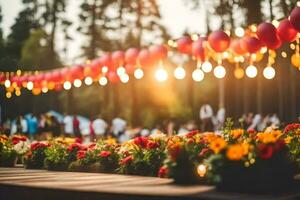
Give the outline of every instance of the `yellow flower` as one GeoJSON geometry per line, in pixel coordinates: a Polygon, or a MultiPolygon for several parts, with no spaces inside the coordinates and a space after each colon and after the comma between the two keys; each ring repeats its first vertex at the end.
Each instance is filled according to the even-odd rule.
{"type": "Polygon", "coordinates": [[[284,139],[286,144],[289,144],[291,142],[292,138],[291,136],[288,136],[284,139]]]}
{"type": "Polygon", "coordinates": [[[260,132],[262,133],[258,133],[257,136],[258,141],[259,141],[263,143],[275,143],[277,140],[278,135],[277,134],[279,133],[266,133],[260,132]]]}
{"type": "Polygon", "coordinates": [[[245,155],[244,153],[245,149],[244,149],[243,145],[239,144],[233,144],[235,145],[230,145],[227,150],[226,155],[229,160],[239,160],[245,155]]]}
{"type": "Polygon", "coordinates": [[[212,142],[211,140],[210,147],[214,152],[216,154],[220,152],[221,150],[225,148],[227,144],[225,140],[223,138],[219,137],[215,138],[212,142]]]}
{"type": "Polygon", "coordinates": [[[274,137],[276,137],[277,140],[282,134],[283,133],[279,130],[275,130],[271,132],[272,135],[273,133],[274,137]]]}
{"type": "Polygon", "coordinates": [[[231,136],[235,139],[239,137],[244,134],[244,130],[242,129],[234,129],[236,130],[231,130],[230,135],[231,133],[231,136]]]}
{"type": "Polygon", "coordinates": [[[247,155],[249,151],[250,146],[249,143],[245,142],[241,144],[241,145],[243,149],[243,155],[247,155]]]}
{"type": "Polygon", "coordinates": [[[9,138],[5,135],[0,135],[0,143],[5,143],[8,139],[9,138]]]}
{"type": "Polygon", "coordinates": [[[208,133],[204,133],[203,138],[203,140],[207,142],[207,143],[211,143],[213,141],[217,138],[219,137],[217,136],[216,135],[216,134],[212,132],[206,132],[208,133]]]}

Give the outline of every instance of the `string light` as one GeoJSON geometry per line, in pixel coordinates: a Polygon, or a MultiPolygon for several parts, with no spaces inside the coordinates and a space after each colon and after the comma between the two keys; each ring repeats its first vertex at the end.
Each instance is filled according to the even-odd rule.
{"type": "Polygon", "coordinates": [[[99,83],[100,85],[105,86],[108,82],[107,78],[103,76],[101,78],[100,76],[99,83]]]}
{"type": "Polygon", "coordinates": [[[15,95],[18,96],[22,95],[21,94],[21,93],[20,89],[19,89],[15,91],[15,95]]]}
{"type": "Polygon", "coordinates": [[[203,63],[201,67],[202,71],[206,73],[207,73],[211,72],[212,68],[212,66],[210,62],[207,61],[203,62],[203,63]]]}
{"type": "Polygon", "coordinates": [[[75,87],[78,88],[82,85],[82,81],[79,79],[75,79],[73,84],[74,84],[75,87]]]}
{"type": "Polygon", "coordinates": [[[245,73],[244,74],[244,70],[240,67],[237,67],[234,72],[234,75],[236,79],[242,79],[243,78],[245,73]]]}
{"type": "Polygon", "coordinates": [[[11,98],[12,96],[11,92],[7,92],[6,95],[7,98],[11,98]]]}
{"type": "Polygon", "coordinates": [[[4,83],[4,85],[7,89],[8,88],[11,86],[11,81],[8,79],[6,79],[4,83]]]}
{"type": "Polygon", "coordinates": [[[281,54],[282,57],[285,58],[287,57],[287,53],[284,51],[282,51],[281,54]]]}
{"type": "Polygon", "coordinates": [[[243,37],[245,33],[244,29],[241,27],[237,27],[235,30],[235,35],[239,37],[243,37]]]}
{"type": "Polygon", "coordinates": [[[214,68],[214,74],[216,78],[221,79],[225,77],[226,73],[226,71],[224,67],[220,65],[214,68]]]}
{"type": "Polygon", "coordinates": [[[26,86],[28,90],[32,90],[34,86],[33,82],[29,81],[26,86]]]}
{"type": "Polygon", "coordinates": [[[156,69],[155,76],[155,77],[157,81],[162,82],[166,81],[168,79],[168,75],[167,71],[163,68],[160,67],[157,71],[156,69]]]}
{"type": "Polygon", "coordinates": [[[126,73],[126,69],[122,66],[121,66],[117,69],[117,73],[119,77],[120,76],[126,73]]]}
{"type": "Polygon", "coordinates": [[[129,75],[125,73],[121,75],[120,78],[121,82],[123,83],[127,83],[129,80],[129,75]]]}
{"type": "Polygon", "coordinates": [[[101,73],[105,73],[104,74],[108,72],[108,67],[107,66],[103,66],[101,70],[103,72],[101,73]]]}
{"type": "Polygon", "coordinates": [[[70,90],[72,86],[70,82],[69,81],[65,81],[63,85],[63,88],[66,90],[70,90]]]}
{"type": "Polygon", "coordinates": [[[255,78],[257,75],[257,68],[253,65],[249,65],[246,69],[246,75],[250,78],[255,78]]]}
{"type": "Polygon", "coordinates": [[[47,93],[49,89],[47,87],[43,87],[41,91],[43,92],[41,93],[47,93]]]}
{"type": "Polygon", "coordinates": [[[271,66],[268,66],[263,70],[263,74],[266,79],[270,79],[269,80],[274,78],[276,73],[275,69],[271,66]]]}
{"type": "Polygon", "coordinates": [[[197,167],[197,172],[200,177],[204,177],[205,176],[207,172],[207,168],[206,165],[202,164],[199,164],[197,167]]]}
{"type": "Polygon", "coordinates": [[[144,74],[143,70],[139,68],[134,71],[134,76],[136,79],[140,79],[143,78],[144,74]]]}
{"type": "Polygon", "coordinates": [[[295,50],[296,47],[294,43],[291,43],[290,46],[291,49],[294,50],[295,50]]]}
{"type": "Polygon", "coordinates": [[[91,85],[93,83],[93,79],[92,78],[88,76],[88,77],[85,78],[84,81],[86,85],[91,85]]]}
{"type": "Polygon", "coordinates": [[[200,69],[195,69],[192,74],[192,77],[194,81],[199,82],[203,80],[204,78],[204,74],[202,70],[200,69]]]}
{"type": "Polygon", "coordinates": [[[179,66],[175,69],[174,74],[175,78],[179,80],[181,80],[185,78],[186,74],[186,73],[183,67],[181,66],[179,66]]]}
{"type": "Polygon", "coordinates": [[[260,52],[264,54],[265,53],[266,53],[268,49],[266,48],[268,47],[262,47],[260,50],[260,52]]]}

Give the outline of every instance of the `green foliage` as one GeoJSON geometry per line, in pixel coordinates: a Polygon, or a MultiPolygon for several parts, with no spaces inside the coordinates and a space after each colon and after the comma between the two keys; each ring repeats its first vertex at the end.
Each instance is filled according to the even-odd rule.
{"type": "Polygon", "coordinates": [[[44,163],[46,167],[47,168],[51,170],[63,170],[67,169],[68,161],[68,155],[66,146],[59,143],[52,143],[50,147],[45,150],[45,153],[46,157],[44,163]]]}
{"type": "Polygon", "coordinates": [[[16,159],[17,158],[17,154],[15,150],[13,149],[13,145],[9,142],[11,141],[7,141],[5,142],[0,142],[0,166],[3,167],[13,167],[16,159]]]}

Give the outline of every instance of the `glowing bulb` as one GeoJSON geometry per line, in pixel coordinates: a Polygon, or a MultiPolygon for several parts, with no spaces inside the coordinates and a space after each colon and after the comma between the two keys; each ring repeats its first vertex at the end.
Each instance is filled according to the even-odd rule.
{"type": "Polygon", "coordinates": [[[244,76],[244,70],[241,68],[239,67],[234,70],[234,74],[235,78],[240,79],[242,79],[244,76]]]}
{"type": "Polygon", "coordinates": [[[143,70],[138,68],[138,70],[137,68],[134,72],[134,76],[136,79],[140,79],[143,78],[144,74],[143,70]]]}
{"type": "Polygon", "coordinates": [[[225,77],[226,73],[226,71],[224,67],[220,65],[214,68],[214,73],[215,77],[220,79],[225,77]]]}
{"type": "Polygon", "coordinates": [[[266,48],[268,47],[262,47],[260,51],[260,52],[264,54],[265,53],[266,53],[268,49],[266,48]]]}
{"type": "Polygon", "coordinates": [[[26,86],[28,90],[32,90],[34,86],[33,82],[29,81],[26,86]]]}
{"type": "Polygon", "coordinates": [[[272,66],[268,66],[263,70],[263,74],[266,79],[273,79],[274,78],[276,73],[274,68],[272,66]]]}
{"type": "Polygon", "coordinates": [[[175,69],[174,74],[175,78],[180,80],[185,78],[186,74],[186,73],[183,67],[179,66],[175,69]]]}
{"type": "Polygon", "coordinates": [[[285,58],[287,57],[287,53],[284,51],[282,51],[281,54],[282,57],[285,58]]]}
{"type": "Polygon", "coordinates": [[[127,83],[129,80],[129,75],[125,73],[121,75],[120,78],[121,82],[123,83],[127,83]]]}
{"type": "Polygon", "coordinates": [[[202,67],[201,68],[203,72],[207,73],[211,72],[212,68],[212,66],[210,62],[206,61],[202,64],[202,67]]]}
{"type": "Polygon", "coordinates": [[[72,86],[70,82],[69,81],[65,81],[63,85],[63,88],[66,90],[70,90],[72,86]]]}
{"type": "Polygon", "coordinates": [[[79,79],[75,79],[73,84],[74,84],[75,87],[78,88],[82,85],[82,81],[79,79]]]}
{"type": "Polygon", "coordinates": [[[7,89],[8,88],[11,86],[11,81],[8,79],[6,79],[4,83],[4,85],[7,89]]]}
{"type": "Polygon", "coordinates": [[[107,78],[103,76],[103,78],[102,76],[99,80],[99,84],[103,86],[107,84],[108,82],[107,78]]]}
{"type": "Polygon", "coordinates": [[[241,27],[237,27],[235,30],[235,35],[239,37],[243,37],[245,33],[244,29],[241,27]]]}
{"type": "Polygon", "coordinates": [[[159,68],[155,73],[155,77],[157,81],[162,82],[166,81],[168,77],[167,71],[165,69],[161,68],[159,68]]]}
{"type": "Polygon", "coordinates": [[[85,84],[87,85],[91,85],[93,83],[93,79],[90,77],[86,77],[84,80],[85,84]]]}
{"type": "Polygon", "coordinates": [[[204,78],[204,74],[202,70],[201,69],[197,69],[193,71],[192,76],[192,77],[194,81],[199,82],[203,80],[204,78]]]}
{"type": "Polygon", "coordinates": [[[41,91],[44,93],[47,93],[48,92],[48,88],[47,87],[43,87],[41,91]]]}
{"type": "Polygon", "coordinates": [[[21,95],[21,91],[20,90],[16,90],[15,93],[16,96],[20,96],[21,95]]]}
{"type": "Polygon", "coordinates": [[[126,69],[124,67],[120,66],[117,70],[118,77],[119,76],[120,76],[126,73],[126,69]]]}
{"type": "Polygon", "coordinates": [[[279,21],[277,20],[273,20],[272,23],[277,29],[279,25],[279,21]]]}
{"type": "Polygon", "coordinates": [[[103,66],[101,71],[103,72],[101,73],[107,73],[108,71],[108,67],[107,66],[103,66]]]}
{"type": "Polygon", "coordinates": [[[11,92],[7,92],[6,95],[7,98],[11,98],[12,96],[11,92]]]}
{"type": "Polygon", "coordinates": [[[205,176],[207,172],[207,168],[206,165],[202,164],[199,164],[197,168],[197,172],[200,177],[204,177],[205,176]]]}
{"type": "Polygon", "coordinates": [[[257,68],[253,65],[249,65],[246,69],[246,75],[250,78],[255,78],[257,75],[257,68]]]}

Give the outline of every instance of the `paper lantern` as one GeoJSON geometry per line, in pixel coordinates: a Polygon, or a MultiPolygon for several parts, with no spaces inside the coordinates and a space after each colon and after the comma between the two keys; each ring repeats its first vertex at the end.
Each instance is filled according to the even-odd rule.
{"type": "Polygon", "coordinates": [[[116,72],[112,71],[108,72],[108,75],[107,76],[109,81],[113,83],[117,83],[119,80],[119,78],[116,72]]]}
{"type": "Polygon", "coordinates": [[[214,51],[219,52],[223,52],[229,47],[230,43],[230,38],[224,31],[218,30],[213,32],[209,35],[208,40],[210,46],[214,51]]]}
{"type": "Polygon", "coordinates": [[[139,50],[136,48],[131,48],[127,50],[125,54],[125,62],[128,64],[135,65],[139,54],[139,50]]]}
{"type": "Polygon", "coordinates": [[[125,54],[124,52],[119,50],[120,51],[116,51],[112,53],[112,60],[114,65],[118,67],[119,66],[123,66],[125,61],[125,54]]]}
{"type": "Polygon", "coordinates": [[[239,39],[235,39],[231,42],[230,47],[231,49],[235,54],[240,55],[245,55],[243,54],[247,53],[247,49],[246,51],[245,49],[241,47],[241,41],[243,40],[239,39]]]}
{"type": "Polygon", "coordinates": [[[288,19],[285,19],[281,21],[277,29],[278,34],[280,38],[282,41],[291,42],[295,40],[297,36],[297,30],[295,30],[288,19]]]}
{"type": "Polygon", "coordinates": [[[203,62],[205,61],[205,53],[204,40],[200,38],[197,41],[193,42],[192,47],[192,53],[194,57],[195,55],[195,57],[203,62]]]}
{"type": "Polygon", "coordinates": [[[177,48],[179,52],[186,54],[191,54],[192,50],[192,43],[193,43],[192,39],[188,36],[185,36],[177,40],[177,48]]]}
{"type": "Polygon", "coordinates": [[[256,32],[258,37],[262,43],[270,49],[276,49],[280,47],[282,43],[281,42],[280,38],[275,27],[272,23],[264,22],[259,25],[256,32]]]}
{"type": "Polygon", "coordinates": [[[262,45],[262,43],[257,38],[249,36],[247,36],[243,38],[240,43],[242,49],[246,52],[251,53],[255,53],[261,49],[262,45]]]}
{"type": "Polygon", "coordinates": [[[289,20],[291,24],[294,28],[295,29],[299,32],[300,32],[300,7],[298,6],[294,8],[291,13],[289,17],[289,20]]]}
{"type": "Polygon", "coordinates": [[[141,66],[144,67],[148,67],[152,66],[153,63],[150,52],[148,51],[150,50],[144,49],[140,51],[138,56],[138,60],[141,66]]]}
{"type": "Polygon", "coordinates": [[[163,45],[154,45],[149,48],[149,52],[151,53],[152,58],[156,61],[161,60],[167,57],[168,52],[167,48],[163,45]]]}

